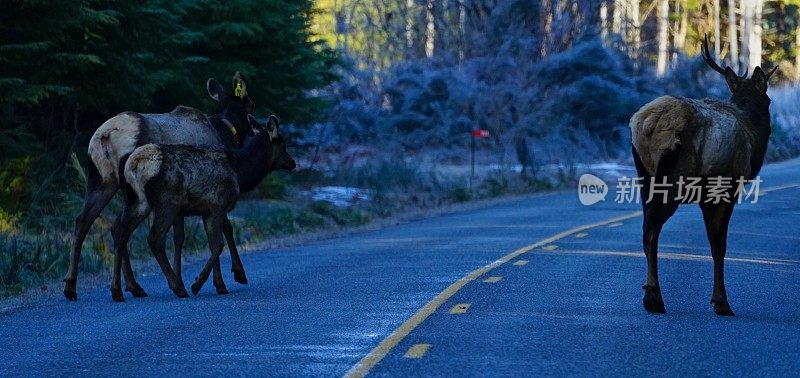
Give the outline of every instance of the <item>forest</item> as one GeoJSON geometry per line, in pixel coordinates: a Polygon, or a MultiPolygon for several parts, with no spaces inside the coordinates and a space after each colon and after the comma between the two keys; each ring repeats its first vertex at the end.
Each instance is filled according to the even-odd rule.
{"type": "MultiPolygon", "coordinates": [[[[237,236],[248,244],[279,236],[362,225],[376,219],[478,199],[557,188],[574,182],[577,165],[601,162],[631,164],[627,121],[639,107],[663,93],[691,97],[730,97],[724,81],[699,58],[700,43],[707,34],[717,60],[741,74],[760,67],[779,67],[771,86],[773,133],[767,159],[773,162],[800,155],[800,1],[728,0],[265,0],[138,0],[9,0],[0,16],[0,296],[17,293],[28,286],[46,283],[63,274],[74,218],[82,205],[88,139],[102,122],[125,110],[149,113],[168,112],[180,104],[211,112],[214,107],[204,85],[211,76],[226,84],[237,70],[247,76],[257,117],[280,116],[299,167],[295,173],[271,175],[236,211],[237,236]],[[470,143],[477,143],[478,176],[468,170],[470,143]],[[342,204],[324,198],[344,191],[349,200],[342,204]],[[488,130],[488,138],[472,141],[471,130],[488,130]]],[[[113,258],[108,233],[118,203],[94,226],[81,269],[100,273],[113,258]]],[[[188,247],[198,249],[205,245],[197,226],[188,247]]]]}

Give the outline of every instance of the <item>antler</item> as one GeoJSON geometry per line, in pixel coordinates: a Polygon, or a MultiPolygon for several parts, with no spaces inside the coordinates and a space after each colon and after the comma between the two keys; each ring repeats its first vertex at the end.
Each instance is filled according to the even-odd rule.
{"type": "Polygon", "coordinates": [[[704,36],[704,40],[701,47],[701,54],[706,63],[713,69],[724,76],[726,71],[718,65],[711,56],[708,46],[708,38],[706,33],[704,36]]]}

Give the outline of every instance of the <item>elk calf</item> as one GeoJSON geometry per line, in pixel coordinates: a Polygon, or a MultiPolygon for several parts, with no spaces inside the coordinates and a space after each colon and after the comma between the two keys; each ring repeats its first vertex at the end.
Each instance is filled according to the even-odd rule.
{"type": "MultiPolygon", "coordinates": [[[[171,268],[165,254],[165,242],[166,234],[176,217],[190,215],[202,216],[212,255],[192,286],[193,294],[198,292],[214,267],[214,284],[218,293],[227,293],[219,268],[219,257],[223,247],[223,227],[228,212],[233,209],[241,194],[253,190],[269,172],[280,169],[291,170],[295,168],[295,162],[286,150],[282,137],[278,135],[278,122],[276,117],[271,116],[265,129],[248,139],[241,150],[226,150],[210,146],[202,147],[186,145],[164,145],[148,144],[138,148],[131,153],[124,165],[125,201],[121,217],[112,230],[116,251],[111,290],[114,301],[124,301],[120,283],[120,270],[123,263],[129,259],[127,245],[133,231],[150,212],[155,214],[148,239],[148,243],[174,293],[179,297],[188,297],[182,281],[171,268]]],[[[125,269],[126,281],[133,279],[125,269]]]]}
{"type": "Polygon", "coordinates": [[[767,95],[767,82],[775,70],[765,74],[761,67],[756,67],[751,78],[736,75],[728,66],[724,70],[710,57],[707,36],[702,47],[703,58],[711,68],[724,76],[732,94],[730,102],[708,99],[698,100],[665,96],[643,106],[630,120],[634,160],[638,174],[643,179],[642,194],[644,218],[643,227],[643,246],[647,261],[647,277],[644,289],[643,305],[648,312],[665,313],[665,308],[660,289],[657,268],[657,256],[658,240],[662,227],[685,199],[678,198],[677,185],[682,178],[701,178],[701,184],[707,184],[710,178],[720,177],[734,183],[725,193],[729,201],[710,201],[707,185],[701,185],[702,191],[699,202],[703,215],[714,264],[714,280],[711,302],[717,315],[733,315],[724,284],[724,260],[726,249],[728,226],[738,194],[736,180],[751,180],[756,177],[763,163],[771,130],[769,110],[770,99],[767,95]],[[670,184],[668,193],[659,192],[663,197],[651,197],[652,181],[670,184]]]}

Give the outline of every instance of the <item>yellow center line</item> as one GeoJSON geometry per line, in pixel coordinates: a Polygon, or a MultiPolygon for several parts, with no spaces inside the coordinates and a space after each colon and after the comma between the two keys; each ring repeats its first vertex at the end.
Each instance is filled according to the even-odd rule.
{"type": "Polygon", "coordinates": [[[363,377],[412,331],[416,328],[438,309],[441,305],[449,299],[468,283],[525,253],[577,233],[598,227],[634,218],[641,215],[641,211],[636,211],[629,214],[573,228],[518,249],[489,264],[475,270],[453,283],[436,296],[390,334],[346,373],[344,377],[363,377]]]}
{"type": "Polygon", "coordinates": [[[527,260],[517,260],[511,265],[518,266],[524,266],[524,265],[528,264],[529,261],[527,260]]]}

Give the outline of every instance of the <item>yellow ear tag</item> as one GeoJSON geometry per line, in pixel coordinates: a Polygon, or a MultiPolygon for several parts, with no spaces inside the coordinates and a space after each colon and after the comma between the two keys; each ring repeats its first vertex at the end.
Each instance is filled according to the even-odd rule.
{"type": "Polygon", "coordinates": [[[244,96],[244,91],[243,86],[241,81],[237,81],[236,86],[234,92],[235,92],[235,96],[241,98],[244,96]]]}
{"type": "Polygon", "coordinates": [[[235,136],[237,135],[237,131],[235,127],[231,126],[230,129],[234,137],[235,136]]]}

